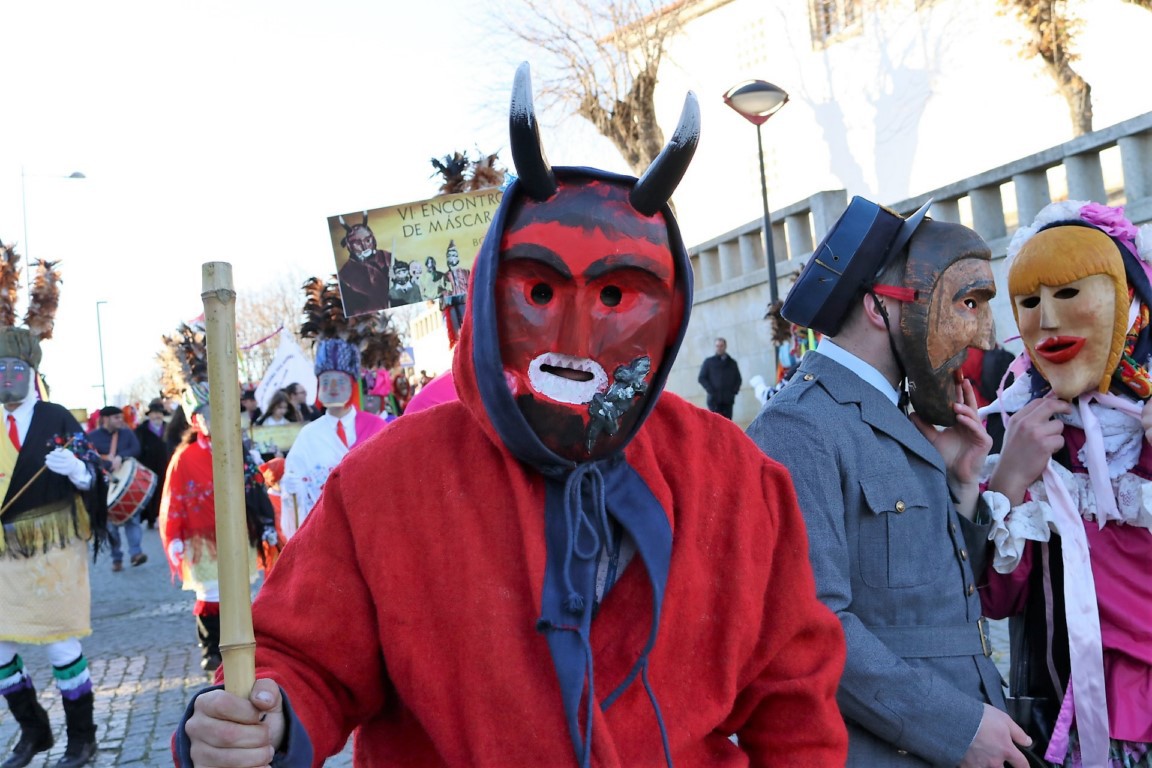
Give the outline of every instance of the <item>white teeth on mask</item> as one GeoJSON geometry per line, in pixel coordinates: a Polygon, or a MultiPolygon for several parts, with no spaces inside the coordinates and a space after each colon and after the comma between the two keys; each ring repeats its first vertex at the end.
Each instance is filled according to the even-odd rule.
{"type": "Polygon", "coordinates": [[[532,387],[536,392],[554,401],[570,404],[584,404],[590,402],[596,393],[606,391],[608,384],[608,377],[604,369],[596,361],[586,358],[578,358],[548,351],[534,359],[529,365],[529,380],[532,387]],[[576,381],[541,370],[544,365],[560,368],[567,368],[593,374],[589,381],[576,381]]]}

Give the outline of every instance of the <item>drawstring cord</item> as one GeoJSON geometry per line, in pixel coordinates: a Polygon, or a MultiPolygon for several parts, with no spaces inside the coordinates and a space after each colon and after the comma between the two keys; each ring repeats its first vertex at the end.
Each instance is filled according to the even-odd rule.
{"type": "Polygon", "coordinates": [[[585,607],[584,596],[574,589],[571,578],[572,559],[574,555],[582,560],[592,560],[598,556],[601,548],[601,539],[595,523],[599,523],[600,531],[604,532],[604,546],[610,556],[615,556],[615,549],[607,514],[604,476],[594,461],[575,467],[566,479],[564,493],[564,516],[567,532],[567,545],[565,550],[563,570],[564,585],[568,595],[565,601],[565,610],[580,616],[585,607]],[[586,479],[593,506],[591,518],[585,508],[583,489],[586,479]],[[581,533],[587,533],[587,547],[581,547],[581,533]]]}

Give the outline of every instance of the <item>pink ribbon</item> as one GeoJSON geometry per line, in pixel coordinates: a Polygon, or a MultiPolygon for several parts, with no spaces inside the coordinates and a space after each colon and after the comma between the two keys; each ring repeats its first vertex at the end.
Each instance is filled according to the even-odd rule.
{"type": "Polygon", "coordinates": [[[283,330],[285,326],[281,326],[270,334],[250,344],[240,347],[241,351],[246,351],[255,347],[273,338],[283,330]]]}
{"type": "MultiPolygon", "coordinates": [[[[1051,459],[1042,476],[1057,530],[1061,537],[1064,569],[1064,591],[1071,665],[1071,679],[1067,696],[1075,689],[1074,707],[1083,763],[1086,768],[1106,767],[1109,748],[1109,732],[1100,623],[1088,543],[1081,516],[1066,487],[1056,473],[1051,459]]],[[[1060,718],[1045,758],[1056,763],[1063,763],[1068,744],[1069,718],[1060,718]]]]}
{"type": "MultiPolygon", "coordinates": [[[[1062,539],[1066,607],[1071,665],[1071,679],[1046,757],[1050,761],[1062,763],[1067,752],[1069,731],[1074,710],[1079,735],[1083,765],[1089,768],[1106,767],[1109,753],[1109,731],[1100,622],[1088,543],[1079,509],[1050,461],[1042,474],[1056,528],[1062,539]]],[[[1139,420],[1143,404],[1108,393],[1086,393],[1078,398],[1078,407],[1085,436],[1085,460],[1097,507],[1097,524],[1102,527],[1106,521],[1119,519],[1108,468],[1099,421],[1088,405],[1093,401],[1139,420]]]]}
{"type": "Polygon", "coordinates": [[[1098,420],[1090,407],[1090,403],[1099,397],[1099,393],[1091,392],[1078,397],[1078,408],[1085,437],[1085,461],[1096,504],[1096,514],[1098,526],[1102,528],[1106,521],[1118,519],[1118,514],[1110,479],[1103,439],[1098,420]]]}

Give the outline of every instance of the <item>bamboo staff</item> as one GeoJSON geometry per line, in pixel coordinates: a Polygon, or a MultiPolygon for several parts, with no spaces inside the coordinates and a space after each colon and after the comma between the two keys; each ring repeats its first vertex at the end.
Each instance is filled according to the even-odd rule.
{"type": "Polygon", "coordinates": [[[224,262],[210,262],[202,265],[202,297],[205,313],[210,402],[210,423],[213,459],[213,475],[221,613],[221,653],[226,674],[225,690],[247,700],[255,680],[255,644],[251,611],[249,541],[245,509],[243,451],[240,428],[240,412],[235,325],[235,292],[233,288],[231,264],[224,262]]]}

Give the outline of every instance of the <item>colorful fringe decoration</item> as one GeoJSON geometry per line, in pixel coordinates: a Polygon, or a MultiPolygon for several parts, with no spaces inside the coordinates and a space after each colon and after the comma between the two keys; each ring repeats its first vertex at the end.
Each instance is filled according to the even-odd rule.
{"type": "Polygon", "coordinates": [[[14,558],[24,558],[46,552],[53,547],[65,548],[74,537],[87,541],[91,536],[89,516],[82,500],[76,497],[75,507],[70,499],[30,510],[13,522],[4,525],[3,536],[0,536],[0,556],[5,555],[14,558]]]}

